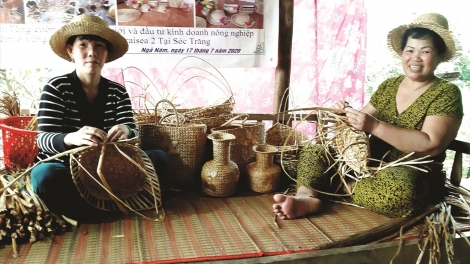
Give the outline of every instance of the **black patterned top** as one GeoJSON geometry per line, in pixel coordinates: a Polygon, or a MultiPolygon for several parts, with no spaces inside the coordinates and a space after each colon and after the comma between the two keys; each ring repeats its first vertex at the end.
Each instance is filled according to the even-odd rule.
{"type": "MultiPolygon", "coordinates": [[[[376,118],[381,121],[393,124],[398,127],[408,129],[421,130],[423,124],[426,116],[447,116],[462,119],[464,114],[460,89],[454,84],[442,79],[439,79],[421,95],[405,110],[401,114],[397,114],[396,99],[398,88],[405,76],[391,77],[383,82],[372,96],[370,102],[376,109],[376,118]]],[[[386,152],[391,150],[384,160],[387,162],[393,161],[406,155],[406,154],[398,150],[375,136],[371,136],[370,140],[371,152],[371,156],[377,159],[381,159],[386,152]]],[[[445,160],[445,151],[433,158],[435,162],[441,162],[445,160]]],[[[417,158],[412,156],[410,159],[417,158]]]]}
{"type": "MultiPolygon", "coordinates": [[[[93,103],[89,102],[79,80],[75,71],[71,73],[51,79],[44,87],[41,96],[38,114],[38,128],[37,143],[39,147],[39,153],[35,161],[38,161],[66,151],[67,149],[64,143],[65,134],[77,131],[84,126],[90,126],[98,128],[106,132],[115,125],[120,124],[129,126],[132,130],[131,138],[137,133],[133,118],[130,99],[125,87],[120,84],[101,77],[98,94],[93,103]]],[[[56,161],[68,163],[69,156],[64,156],[56,161]]]]}

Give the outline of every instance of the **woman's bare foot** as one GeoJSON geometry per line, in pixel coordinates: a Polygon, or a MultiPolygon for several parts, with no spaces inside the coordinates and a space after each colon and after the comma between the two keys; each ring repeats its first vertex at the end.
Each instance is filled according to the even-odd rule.
{"type": "Polygon", "coordinates": [[[275,194],[274,199],[277,203],[273,204],[273,211],[282,219],[292,219],[301,217],[316,213],[321,210],[322,206],[322,202],[318,198],[314,198],[311,194],[305,193],[300,193],[298,191],[296,196],[289,196],[281,194],[275,194]]]}

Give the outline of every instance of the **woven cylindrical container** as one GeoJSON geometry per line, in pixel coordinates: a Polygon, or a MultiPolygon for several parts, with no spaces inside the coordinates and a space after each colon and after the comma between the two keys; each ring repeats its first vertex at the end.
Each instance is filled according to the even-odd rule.
{"type": "Polygon", "coordinates": [[[271,145],[262,145],[257,145],[252,148],[256,154],[256,161],[252,163],[248,164],[246,169],[249,176],[249,183],[250,189],[256,192],[263,193],[267,193],[272,192],[278,189],[280,182],[281,168],[277,165],[273,163],[273,158],[277,151],[276,147],[271,145]]]}
{"type": "Polygon", "coordinates": [[[226,133],[217,132],[206,136],[213,141],[213,153],[214,159],[207,162],[204,165],[201,172],[202,186],[202,191],[208,195],[218,197],[224,197],[232,195],[235,193],[240,174],[238,167],[234,162],[230,160],[230,142],[236,139],[234,135],[226,133]]]}
{"type": "MultiPolygon", "coordinates": [[[[182,123],[180,118],[170,118],[171,115],[159,119],[159,121],[152,124],[141,124],[137,125],[139,132],[139,137],[141,141],[141,147],[144,149],[160,149],[166,152],[168,156],[168,164],[166,174],[162,177],[162,183],[174,186],[181,187],[181,185],[189,185],[194,183],[195,178],[199,173],[202,166],[207,138],[207,126],[204,124],[186,124],[182,123]],[[174,123],[164,123],[168,120],[175,120],[174,123]]],[[[160,103],[169,104],[174,107],[170,101],[163,99],[156,103],[156,109],[160,103]]],[[[154,113],[158,113],[157,108],[154,113]]]]}
{"type": "Polygon", "coordinates": [[[246,177],[246,166],[250,163],[255,161],[255,153],[253,150],[253,146],[260,144],[264,144],[266,136],[265,125],[263,122],[249,122],[235,123],[227,122],[229,123],[216,128],[212,128],[210,132],[221,132],[233,134],[236,138],[230,142],[230,156],[231,160],[237,164],[239,168],[241,177],[246,177]]]}

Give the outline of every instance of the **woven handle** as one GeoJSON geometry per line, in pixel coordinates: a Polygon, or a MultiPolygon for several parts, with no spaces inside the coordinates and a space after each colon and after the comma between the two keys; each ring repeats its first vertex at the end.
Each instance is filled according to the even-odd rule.
{"type": "Polygon", "coordinates": [[[219,127],[223,127],[229,125],[230,125],[231,123],[239,118],[241,119],[239,120],[242,120],[241,124],[232,124],[233,125],[241,125],[242,128],[245,122],[248,118],[248,115],[246,114],[240,114],[228,120],[223,124],[219,127]]]}
{"type": "Polygon", "coordinates": [[[173,103],[170,101],[166,99],[162,99],[156,103],[155,108],[155,113],[156,117],[155,120],[155,124],[156,126],[161,125],[164,119],[174,115],[175,117],[176,115],[176,127],[179,127],[180,125],[180,117],[182,117],[182,121],[185,122],[185,117],[182,115],[177,113],[177,111],[173,103]],[[161,103],[166,103],[170,105],[173,109],[174,113],[168,114],[164,116],[159,120],[158,121],[157,112],[158,105],[161,103]]]}

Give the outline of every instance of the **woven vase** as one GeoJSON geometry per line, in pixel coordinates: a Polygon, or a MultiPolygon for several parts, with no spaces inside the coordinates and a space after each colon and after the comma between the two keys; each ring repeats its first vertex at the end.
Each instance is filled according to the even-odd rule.
{"type": "Polygon", "coordinates": [[[256,192],[261,193],[267,193],[272,192],[278,189],[280,182],[281,169],[278,165],[273,163],[273,159],[278,149],[275,146],[264,144],[253,146],[253,149],[256,155],[256,161],[251,163],[247,165],[246,169],[249,176],[249,183],[250,189],[256,192]]]}
{"type": "Polygon", "coordinates": [[[213,141],[213,160],[208,161],[204,164],[201,172],[202,184],[202,191],[208,195],[218,197],[224,197],[232,195],[235,193],[240,174],[238,167],[234,162],[230,160],[230,142],[236,138],[234,135],[226,133],[217,132],[208,135],[208,138],[213,141]]]}

